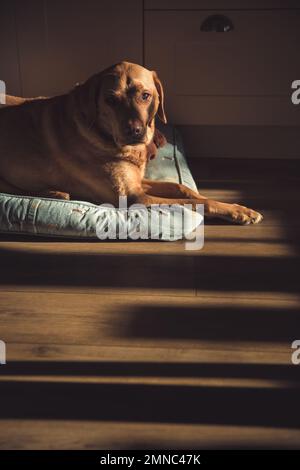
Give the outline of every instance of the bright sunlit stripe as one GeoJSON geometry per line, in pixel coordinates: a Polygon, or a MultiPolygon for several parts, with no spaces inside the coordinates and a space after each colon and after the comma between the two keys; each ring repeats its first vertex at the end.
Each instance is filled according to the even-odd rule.
{"type": "Polygon", "coordinates": [[[134,385],[183,386],[198,387],[243,388],[279,389],[292,388],[300,388],[300,382],[281,380],[230,378],[221,378],[215,377],[211,378],[193,377],[161,377],[141,376],[137,377],[109,376],[57,376],[53,375],[41,376],[36,376],[26,375],[22,376],[4,375],[0,375],[0,382],[21,382],[52,383],[68,383],[101,384],[117,384],[122,385],[130,384],[134,385]]]}

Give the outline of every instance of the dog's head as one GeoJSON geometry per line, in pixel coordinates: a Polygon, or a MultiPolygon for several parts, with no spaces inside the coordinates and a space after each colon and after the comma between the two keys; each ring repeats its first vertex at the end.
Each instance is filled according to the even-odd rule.
{"type": "Polygon", "coordinates": [[[90,126],[97,127],[119,147],[143,143],[148,145],[152,141],[154,134],[154,118],[156,114],[165,123],[167,122],[164,107],[164,94],[163,87],[156,73],[136,64],[125,62],[121,62],[92,77],[86,82],[78,87],[76,91],[80,99],[80,107],[86,116],[90,126]]]}

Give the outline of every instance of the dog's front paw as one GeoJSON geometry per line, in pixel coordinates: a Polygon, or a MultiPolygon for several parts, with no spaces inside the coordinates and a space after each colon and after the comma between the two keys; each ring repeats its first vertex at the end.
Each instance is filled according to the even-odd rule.
{"type": "Polygon", "coordinates": [[[231,219],[234,223],[244,225],[255,224],[260,223],[263,219],[263,215],[256,211],[243,206],[237,204],[233,204],[230,216],[231,214],[231,219]]]}

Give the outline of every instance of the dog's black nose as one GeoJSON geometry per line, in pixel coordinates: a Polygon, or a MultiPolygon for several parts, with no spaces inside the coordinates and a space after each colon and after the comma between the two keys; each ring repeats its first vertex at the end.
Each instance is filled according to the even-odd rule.
{"type": "Polygon", "coordinates": [[[133,125],[132,132],[133,134],[138,136],[139,135],[142,133],[142,126],[138,124],[134,126],[133,125]]]}
{"type": "Polygon", "coordinates": [[[137,120],[136,121],[132,121],[128,123],[126,131],[127,135],[131,137],[136,138],[143,136],[144,132],[144,128],[141,122],[137,120]]]}

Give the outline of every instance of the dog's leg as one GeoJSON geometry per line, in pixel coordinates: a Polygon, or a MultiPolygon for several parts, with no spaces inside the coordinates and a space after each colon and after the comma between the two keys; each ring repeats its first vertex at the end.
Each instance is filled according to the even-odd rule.
{"type": "Polygon", "coordinates": [[[195,209],[196,204],[204,204],[204,212],[205,216],[213,218],[220,218],[238,224],[244,224],[259,223],[264,218],[261,214],[242,205],[225,203],[209,199],[192,190],[184,185],[170,182],[163,182],[148,180],[143,180],[142,186],[145,193],[138,198],[140,203],[141,198],[150,205],[153,204],[192,204],[195,209]]]}
{"type": "Polygon", "coordinates": [[[59,199],[70,200],[70,194],[69,194],[65,192],[54,190],[49,190],[33,192],[23,190],[18,188],[14,186],[2,179],[0,179],[0,192],[1,192],[14,195],[25,196],[42,197],[59,199]]]}
{"type": "Polygon", "coordinates": [[[153,180],[143,179],[142,184],[144,191],[148,194],[157,196],[161,197],[174,198],[180,198],[195,199],[199,198],[206,199],[205,197],[200,195],[198,192],[194,191],[186,186],[185,185],[173,182],[157,181],[153,180]]]}

